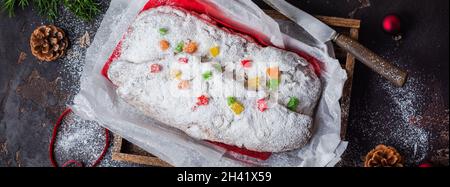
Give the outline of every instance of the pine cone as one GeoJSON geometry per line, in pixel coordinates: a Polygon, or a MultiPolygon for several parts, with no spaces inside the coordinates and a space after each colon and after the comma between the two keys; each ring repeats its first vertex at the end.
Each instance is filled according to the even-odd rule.
{"type": "Polygon", "coordinates": [[[367,154],[364,165],[366,167],[403,167],[404,161],[402,157],[397,151],[395,148],[388,146],[382,145],[378,145],[378,146],[367,154]]]}
{"type": "Polygon", "coordinates": [[[40,60],[49,62],[57,59],[63,56],[68,46],[68,39],[65,34],[63,30],[53,25],[43,25],[34,30],[32,34],[30,39],[30,43],[32,54],[40,60]]]}

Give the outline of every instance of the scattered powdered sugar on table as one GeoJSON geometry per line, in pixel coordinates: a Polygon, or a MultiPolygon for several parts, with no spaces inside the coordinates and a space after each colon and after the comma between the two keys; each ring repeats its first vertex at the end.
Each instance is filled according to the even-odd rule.
{"type": "Polygon", "coordinates": [[[415,74],[411,74],[406,85],[402,88],[398,88],[388,83],[381,83],[382,87],[386,92],[391,101],[395,104],[391,111],[392,115],[399,116],[400,120],[396,122],[400,124],[400,128],[396,128],[392,129],[397,142],[405,148],[409,148],[409,150],[405,152],[412,162],[418,163],[425,159],[430,143],[429,144],[430,133],[425,129],[417,124],[417,118],[422,115],[421,113],[427,102],[425,82],[423,82],[423,77],[415,74]]]}
{"type": "Polygon", "coordinates": [[[361,9],[366,8],[371,6],[370,0],[358,0],[358,1],[360,5],[360,6],[355,8],[355,9],[348,14],[350,18],[353,18],[357,12],[361,9]]]}
{"type": "Polygon", "coordinates": [[[397,113],[401,116],[402,121],[405,123],[410,123],[413,117],[418,115],[419,112],[424,105],[424,99],[421,94],[424,89],[424,85],[420,80],[415,77],[410,77],[407,84],[402,88],[396,87],[389,82],[384,81],[381,85],[383,90],[387,93],[387,95],[395,105],[395,108],[390,112],[397,113]]]}
{"type": "MultiPolygon", "coordinates": [[[[92,165],[101,153],[105,144],[105,129],[95,122],[83,120],[71,114],[66,117],[59,130],[55,147],[55,156],[60,166],[69,160],[75,160],[83,162],[87,166],[92,165]]],[[[64,29],[70,40],[70,46],[65,56],[56,62],[61,65],[59,71],[61,79],[59,88],[69,96],[67,102],[70,105],[73,101],[74,96],[79,92],[80,86],[80,80],[84,65],[86,52],[88,46],[83,46],[80,39],[88,33],[92,40],[101,22],[103,14],[98,15],[92,22],[86,22],[77,18],[67,10],[62,8],[60,11],[60,16],[55,22],[60,27],[64,29]]],[[[102,161],[99,166],[109,167],[124,166],[135,166],[132,164],[121,162],[113,161],[111,157],[112,146],[112,135],[110,138],[110,147],[105,157],[102,161]]],[[[109,2],[100,2],[104,12],[108,6],[109,2]]]]}
{"type": "MultiPolygon", "coordinates": [[[[98,159],[105,145],[105,140],[106,140],[104,128],[100,126],[97,122],[84,120],[70,113],[63,121],[59,129],[57,139],[55,145],[55,156],[59,165],[62,166],[67,160],[75,160],[81,162],[86,166],[90,166],[98,159]]],[[[134,166],[130,164],[111,160],[112,140],[112,136],[110,136],[110,147],[105,157],[102,161],[99,166],[104,167],[134,166]]]]}
{"type": "Polygon", "coordinates": [[[64,58],[60,60],[62,66],[59,72],[62,79],[61,83],[61,87],[63,91],[69,94],[68,105],[73,101],[73,97],[78,93],[80,84],[79,80],[80,80],[84,65],[85,61],[85,55],[88,47],[81,43],[80,38],[83,38],[87,33],[93,38],[97,29],[100,25],[102,19],[100,15],[94,20],[90,22],[86,22],[76,18],[67,10],[63,9],[61,12],[61,16],[56,20],[57,25],[64,29],[68,35],[70,39],[70,46],[64,58]]]}
{"type": "Polygon", "coordinates": [[[63,122],[58,132],[57,141],[55,145],[55,152],[59,162],[61,164],[65,161],[72,159],[83,161],[85,164],[94,162],[99,156],[102,150],[105,143],[105,136],[104,129],[94,122],[84,121],[78,118],[73,115],[69,115],[63,122]]]}
{"type": "Polygon", "coordinates": [[[425,80],[430,78],[420,74],[420,72],[412,71],[409,75],[407,82],[403,87],[397,87],[388,81],[380,77],[375,78],[370,84],[376,85],[377,89],[371,90],[363,94],[363,96],[372,95],[377,95],[381,96],[379,101],[370,101],[363,99],[354,98],[355,102],[351,106],[359,109],[355,109],[351,111],[367,111],[363,113],[356,112],[351,114],[353,116],[349,126],[349,131],[356,132],[360,132],[349,139],[353,140],[349,145],[349,151],[358,152],[362,158],[360,163],[355,158],[351,161],[347,160],[349,162],[355,162],[350,165],[357,165],[362,166],[362,161],[365,154],[379,144],[383,144],[395,147],[404,157],[407,166],[415,165],[425,160],[431,145],[430,139],[431,133],[428,129],[421,125],[420,117],[430,99],[425,80]],[[387,114],[379,111],[389,111],[387,114]],[[363,147],[357,147],[361,145],[368,145],[363,147]]]}

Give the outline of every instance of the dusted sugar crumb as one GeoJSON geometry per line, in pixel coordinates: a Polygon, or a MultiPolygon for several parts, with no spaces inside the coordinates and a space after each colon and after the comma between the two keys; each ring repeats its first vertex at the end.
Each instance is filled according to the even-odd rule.
{"type": "MultiPolygon", "coordinates": [[[[70,160],[75,160],[82,163],[87,167],[91,166],[99,157],[105,145],[106,138],[105,135],[105,129],[96,122],[84,120],[77,116],[70,113],[63,121],[58,131],[54,151],[56,160],[61,167],[66,162],[70,160]]],[[[112,135],[109,142],[110,146],[106,155],[99,165],[101,167],[111,167],[134,166],[131,164],[111,160],[112,145],[112,135]]],[[[68,166],[70,167],[77,166],[73,164],[68,166]]]]}

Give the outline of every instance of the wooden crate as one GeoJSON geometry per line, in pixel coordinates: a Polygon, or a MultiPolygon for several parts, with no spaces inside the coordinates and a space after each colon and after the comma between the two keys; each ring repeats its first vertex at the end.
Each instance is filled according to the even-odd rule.
{"type": "Polygon", "coordinates": [[[112,153],[112,159],[118,161],[124,161],[133,163],[146,165],[158,167],[170,167],[171,165],[151,154],[145,151],[139,147],[131,143],[119,136],[115,134],[114,135],[114,141],[113,143],[114,145],[112,153]]]}
{"type": "MultiPolygon", "coordinates": [[[[115,135],[112,156],[113,160],[124,161],[158,167],[166,167],[170,165],[129,142],[117,135],[115,135]]],[[[342,117],[341,136],[344,140],[347,128],[350,106],[350,102],[355,62],[355,57],[339,48],[335,48],[336,58],[340,61],[343,68],[347,71],[348,79],[344,87],[343,93],[343,97],[341,100],[342,117]]],[[[358,40],[360,25],[360,20],[333,17],[321,16],[315,16],[327,24],[333,27],[341,33],[346,34],[354,39],[358,40]]],[[[276,11],[272,10],[265,10],[266,13],[275,19],[288,19],[276,11]]]]}

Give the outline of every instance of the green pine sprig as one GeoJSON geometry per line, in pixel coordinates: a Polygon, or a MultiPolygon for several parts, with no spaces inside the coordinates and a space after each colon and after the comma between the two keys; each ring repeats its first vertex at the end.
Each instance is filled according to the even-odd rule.
{"type": "Polygon", "coordinates": [[[19,0],[18,6],[19,5],[23,10],[26,6],[30,5],[29,4],[28,0],[19,0]]]}
{"type": "Polygon", "coordinates": [[[2,3],[1,8],[3,11],[7,11],[7,12],[10,17],[13,16],[14,16],[14,9],[16,6],[16,1],[18,4],[17,6],[21,7],[23,10],[26,6],[30,5],[29,4],[28,0],[18,0],[18,2],[15,0],[3,0],[3,5],[2,3]]]}
{"type": "Polygon", "coordinates": [[[63,4],[74,14],[78,17],[86,21],[90,21],[93,17],[99,13],[100,13],[99,3],[96,2],[92,0],[64,0],[63,4]]]}
{"type": "Polygon", "coordinates": [[[62,1],[58,0],[32,0],[36,8],[37,6],[37,10],[40,15],[46,17],[50,20],[55,20],[59,14],[58,13],[58,9],[59,3],[62,1]]]}
{"type": "Polygon", "coordinates": [[[100,4],[94,0],[0,0],[0,4],[1,10],[6,12],[11,17],[13,18],[16,7],[19,7],[23,9],[28,6],[32,3],[37,9],[38,13],[42,16],[46,17],[51,20],[55,20],[58,16],[58,6],[63,5],[76,16],[82,20],[89,21],[93,19],[96,15],[100,13],[100,4]]]}

